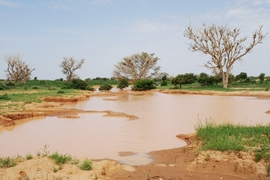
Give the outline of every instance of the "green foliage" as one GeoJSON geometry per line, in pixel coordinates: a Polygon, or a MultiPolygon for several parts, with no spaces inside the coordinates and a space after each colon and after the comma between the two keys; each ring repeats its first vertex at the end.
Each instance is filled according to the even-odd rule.
{"type": "Polygon", "coordinates": [[[31,153],[27,153],[26,155],[26,159],[29,160],[33,158],[33,157],[31,153]]]}
{"type": "Polygon", "coordinates": [[[166,80],[162,80],[161,84],[159,85],[163,86],[167,86],[168,84],[166,80]]]}
{"type": "Polygon", "coordinates": [[[197,78],[196,77],[193,73],[188,73],[184,74],[180,74],[176,76],[176,77],[171,80],[171,83],[176,86],[179,85],[180,89],[181,88],[183,84],[191,84],[195,82],[197,78]]]}
{"type": "Polygon", "coordinates": [[[266,73],[261,73],[259,76],[260,83],[263,83],[264,82],[265,74],[266,73]]]}
{"type": "Polygon", "coordinates": [[[54,160],[56,164],[61,165],[66,164],[64,163],[68,163],[67,162],[72,160],[72,157],[68,155],[64,154],[66,155],[59,154],[58,152],[56,152],[51,155],[49,157],[54,160]]]}
{"type": "Polygon", "coordinates": [[[87,84],[86,82],[80,79],[72,79],[71,83],[71,87],[75,89],[77,89],[86,90],[88,85],[87,84]]]}
{"type": "Polygon", "coordinates": [[[15,83],[14,83],[10,81],[9,80],[6,84],[5,82],[5,86],[11,86],[9,87],[14,86],[15,86],[15,83]]]}
{"type": "Polygon", "coordinates": [[[221,78],[217,76],[209,76],[208,74],[204,73],[200,73],[200,74],[197,80],[199,84],[200,82],[201,86],[210,86],[215,84],[216,86],[220,81],[221,83],[221,78]]]}
{"type": "Polygon", "coordinates": [[[64,91],[61,90],[57,91],[57,94],[64,94],[66,92],[64,91]]]}
{"type": "Polygon", "coordinates": [[[4,95],[0,95],[0,100],[10,100],[11,99],[6,92],[4,95]]]}
{"type": "Polygon", "coordinates": [[[39,88],[35,86],[33,87],[31,88],[33,89],[37,89],[39,88]]]}
{"type": "Polygon", "coordinates": [[[239,81],[244,80],[247,78],[247,73],[243,72],[241,72],[241,73],[235,76],[235,79],[236,81],[241,80],[239,81]]]}
{"type": "Polygon", "coordinates": [[[241,150],[249,151],[253,151],[255,155],[256,161],[263,159],[269,162],[270,158],[270,140],[267,135],[270,134],[270,125],[264,126],[263,125],[249,126],[226,124],[217,125],[213,123],[206,122],[204,125],[200,123],[195,127],[196,131],[196,135],[199,140],[202,140],[202,150],[207,150],[230,151],[243,151],[241,150]]]}
{"type": "Polygon", "coordinates": [[[156,88],[154,84],[154,81],[152,80],[145,79],[143,80],[138,80],[134,85],[132,88],[132,90],[139,91],[149,90],[154,89],[156,88]]]}
{"type": "Polygon", "coordinates": [[[110,91],[112,88],[112,86],[108,84],[103,84],[105,85],[101,85],[99,88],[99,90],[103,90],[110,91]]]}
{"type": "Polygon", "coordinates": [[[16,166],[17,164],[16,160],[14,158],[6,157],[4,158],[0,158],[0,168],[7,168],[16,166]]]}
{"type": "Polygon", "coordinates": [[[91,170],[92,168],[92,161],[91,161],[87,159],[85,159],[79,166],[80,169],[83,170],[91,170]]]}
{"type": "Polygon", "coordinates": [[[118,83],[117,88],[122,89],[120,90],[124,89],[124,88],[129,86],[129,84],[128,79],[124,78],[123,78],[119,80],[119,85],[118,83]]]}
{"type": "Polygon", "coordinates": [[[0,90],[5,90],[9,88],[7,87],[6,87],[1,81],[0,84],[0,90]]]}
{"type": "Polygon", "coordinates": [[[86,90],[90,91],[94,91],[95,89],[91,86],[88,85],[86,89],[86,90]]]}

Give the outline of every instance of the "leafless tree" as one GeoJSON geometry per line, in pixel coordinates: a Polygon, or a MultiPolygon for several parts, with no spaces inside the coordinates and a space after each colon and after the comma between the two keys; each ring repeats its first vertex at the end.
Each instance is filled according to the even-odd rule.
{"type": "Polygon", "coordinates": [[[236,28],[232,30],[226,26],[220,26],[214,25],[208,26],[205,23],[201,29],[196,29],[190,26],[187,27],[183,35],[192,41],[189,45],[191,50],[194,52],[198,51],[211,56],[211,60],[207,61],[204,66],[210,69],[215,73],[222,76],[222,84],[224,88],[227,88],[229,75],[233,67],[233,64],[237,61],[239,61],[257,45],[260,44],[267,34],[262,34],[262,26],[259,26],[258,30],[252,33],[252,41],[245,47],[244,43],[247,39],[247,37],[239,37],[240,33],[240,29],[236,28]]]}
{"type": "Polygon", "coordinates": [[[60,65],[61,69],[62,67],[62,72],[67,75],[66,76],[67,81],[70,81],[75,78],[78,78],[78,75],[74,73],[76,70],[81,68],[83,63],[84,63],[84,59],[80,60],[82,61],[76,62],[78,61],[73,58],[74,57],[69,58],[65,57],[62,59],[64,59],[60,65]]]}
{"type": "Polygon", "coordinates": [[[22,56],[21,58],[20,54],[15,54],[13,55],[8,55],[4,56],[5,61],[6,61],[8,66],[6,71],[7,78],[8,80],[12,80],[16,83],[19,81],[23,81],[25,84],[30,78],[32,73],[35,69],[30,68],[26,63],[22,61],[22,56]]]}
{"type": "Polygon", "coordinates": [[[138,80],[151,78],[157,74],[160,70],[160,66],[156,66],[159,59],[158,57],[154,57],[154,54],[150,54],[143,52],[141,54],[137,53],[125,58],[116,65],[115,64],[115,68],[113,72],[113,76],[117,78],[125,77],[126,78],[133,80],[138,80]]]}

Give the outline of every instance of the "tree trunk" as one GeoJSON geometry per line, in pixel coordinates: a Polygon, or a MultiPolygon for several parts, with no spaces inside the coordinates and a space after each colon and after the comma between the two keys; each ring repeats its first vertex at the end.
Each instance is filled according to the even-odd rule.
{"type": "Polygon", "coordinates": [[[227,88],[228,86],[228,82],[229,74],[228,69],[226,73],[223,73],[222,80],[222,82],[223,88],[227,88]]]}

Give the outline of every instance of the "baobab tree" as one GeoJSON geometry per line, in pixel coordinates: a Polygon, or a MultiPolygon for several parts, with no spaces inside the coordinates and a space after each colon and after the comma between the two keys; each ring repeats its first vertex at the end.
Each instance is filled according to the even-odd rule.
{"type": "Polygon", "coordinates": [[[159,59],[158,57],[154,57],[154,54],[149,54],[145,52],[140,53],[142,54],[137,53],[125,58],[116,65],[115,64],[115,69],[113,72],[113,76],[117,78],[121,78],[124,77],[135,81],[143,79],[149,79],[156,75],[159,71],[160,70],[160,66],[156,65],[159,59]]]}
{"type": "Polygon", "coordinates": [[[228,79],[234,63],[241,60],[246,54],[251,52],[254,47],[262,42],[266,35],[262,33],[262,26],[258,26],[260,27],[252,33],[252,39],[250,43],[245,47],[244,43],[247,39],[247,37],[239,37],[240,33],[240,28],[235,28],[232,30],[226,26],[220,26],[214,25],[208,26],[204,24],[201,29],[196,29],[190,26],[187,27],[183,35],[191,41],[189,45],[190,49],[194,52],[198,51],[211,56],[211,60],[207,61],[204,66],[212,70],[216,74],[221,75],[222,79],[222,84],[225,89],[228,85],[228,79]]]}
{"type": "Polygon", "coordinates": [[[8,66],[6,70],[5,70],[7,77],[8,80],[12,80],[16,83],[20,81],[23,81],[25,84],[30,78],[32,73],[35,69],[30,68],[23,60],[22,62],[22,58],[20,54],[15,54],[13,55],[8,55],[4,56],[4,60],[6,61],[8,66]]]}
{"type": "Polygon", "coordinates": [[[80,60],[82,61],[76,62],[78,61],[73,58],[74,57],[69,58],[65,57],[62,59],[64,59],[60,65],[60,66],[62,69],[63,74],[66,74],[66,77],[67,81],[71,81],[73,79],[78,77],[77,74],[74,73],[76,70],[81,68],[83,63],[84,63],[84,59],[80,60]]]}

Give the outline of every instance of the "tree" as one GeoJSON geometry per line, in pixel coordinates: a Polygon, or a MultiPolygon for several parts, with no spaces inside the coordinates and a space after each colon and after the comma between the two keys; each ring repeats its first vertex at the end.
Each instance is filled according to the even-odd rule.
{"type": "Polygon", "coordinates": [[[149,79],[158,74],[160,67],[156,65],[159,59],[158,57],[154,57],[154,54],[150,54],[143,52],[140,54],[135,54],[128,57],[126,57],[116,65],[115,64],[115,69],[113,72],[113,76],[117,78],[121,78],[124,77],[135,81],[145,79],[149,79]]]}
{"type": "Polygon", "coordinates": [[[187,73],[185,74],[180,74],[176,76],[176,77],[171,80],[171,83],[175,85],[176,87],[179,83],[180,90],[181,89],[183,84],[191,84],[195,82],[197,78],[196,77],[193,73],[187,73]]]}
{"type": "Polygon", "coordinates": [[[247,39],[247,37],[240,38],[240,29],[236,28],[232,30],[225,26],[220,26],[214,25],[208,26],[204,24],[202,29],[195,29],[189,25],[183,35],[192,41],[189,45],[191,50],[194,52],[198,51],[211,56],[211,60],[204,64],[205,67],[209,68],[216,74],[220,74],[222,77],[222,84],[224,88],[227,88],[229,75],[233,67],[233,64],[237,61],[239,61],[257,45],[260,44],[267,34],[262,34],[262,26],[252,34],[252,40],[248,46],[245,46],[244,43],[247,39]]]}
{"type": "Polygon", "coordinates": [[[266,73],[261,73],[259,76],[260,83],[263,83],[264,82],[265,74],[266,73]]]}
{"type": "Polygon", "coordinates": [[[60,65],[60,66],[62,69],[63,74],[66,74],[66,78],[68,82],[72,80],[73,79],[79,78],[78,77],[78,75],[74,73],[76,70],[81,68],[83,63],[84,63],[84,59],[80,60],[82,61],[76,62],[78,61],[73,58],[74,57],[69,58],[65,57],[62,59],[64,59],[60,65]]]}
{"type": "Polygon", "coordinates": [[[8,55],[4,56],[5,61],[6,61],[8,66],[6,70],[5,70],[7,77],[8,80],[12,80],[16,83],[20,81],[23,81],[25,84],[30,78],[32,73],[35,69],[30,68],[23,60],[22,62],[22,56],[21,58],[20,54],[16,54],[12,55],[8,55]]]}
{"type": "Polygon", "coordinates": [[[242,72],[240,73],[237,75],[236,75],[235,79],[236,81],[241,80],[243,81],[247,79],[247,77],[248,77],[246,72],[242,72]]]}

